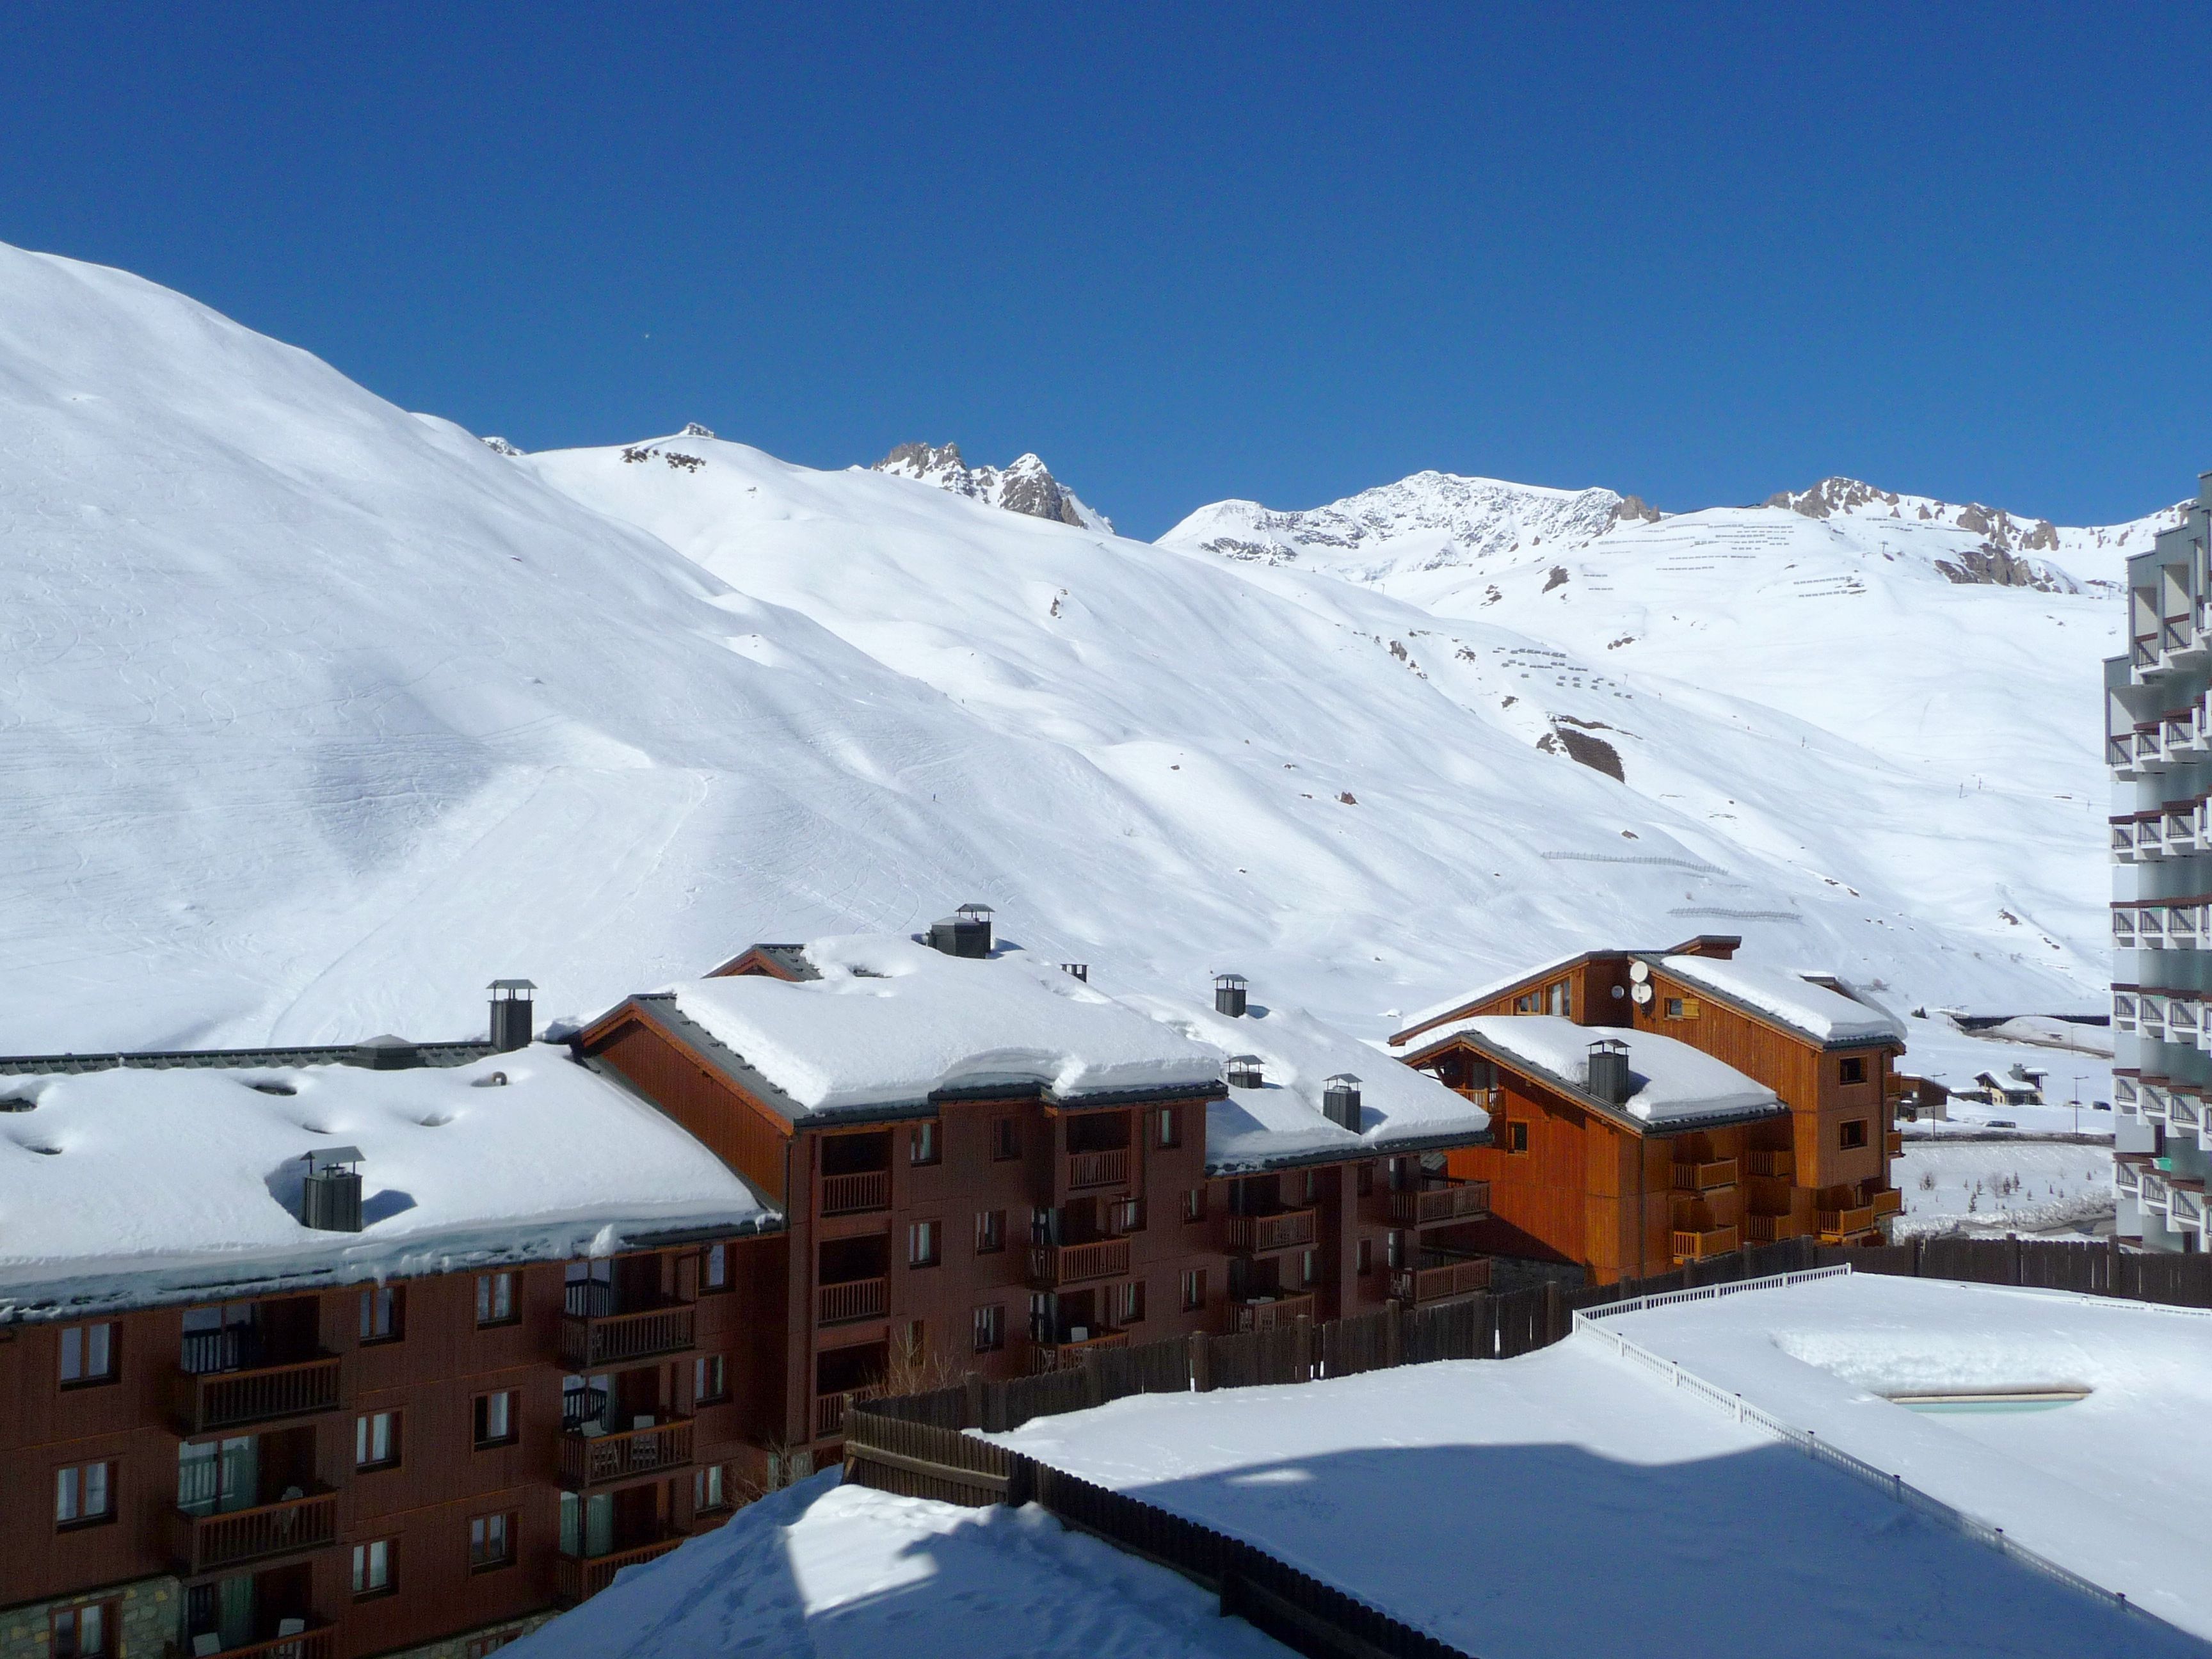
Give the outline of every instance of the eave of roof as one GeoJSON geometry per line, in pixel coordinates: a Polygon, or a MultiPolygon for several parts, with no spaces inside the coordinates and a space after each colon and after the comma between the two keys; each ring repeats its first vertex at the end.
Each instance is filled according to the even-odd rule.
{"type": "Polygon", "coordinates": [[[1702,981],[1674,973],[1664,966],[1665,953],[1638,951],[1625,954],[1647,963],[1655,973],[1664,973],[1700,1000],[1711,1000],[1745,1017],[1826,1051],[1880,1048],[1904,1054],[1909,1045],[1895,1036],[1854,1036],[1823,1039],[1779,1015],[1702,981]]]}
{"type": "Polygon", "coordinates": [[[1208,1159],[1204,1170],[1208,1177],[1224,1177],[1311,1166],[1321,1166],[1363,1162],[1374,1158],[1402,1156],[1492,1145],[1493,1135],[1486,1129],[1476,1132],[1454,1132],[1364,1142],[1353,1146],[1330,1146],[1251,1159],[1220,1160],[1208,1159]]]}
{"type": "Polygon", "coordinates": [[[1530,969],[1523,976],[1464,1001],[1447,1011],[1431,1016],[1386,1038],[1388,1045],[1394,1048],[1412,1040],[1424,1031],[1472,1016],[1477,1008],[1518,994],[1533,984],[1601,960],[1625,959],[1636,953],[1609,948],[1588,950],[1573,956],[1552,959],[1530,969]]]}
{"type": "MultiPolygon", "coordinates": [[[[1494,1045],[1472,1031],[1459,1030],[1404,1057],[1407,1065],[1454,1045],[1463,1045],[1498,1065],[1531,1079],[1609,1122],[1643,1136],[1662,1135],[1738,1122],[1753,1121],[1789,1115],[1790,1108],[1778,1097],[1767,1105],[1668,1116],[1662,1124],[1642,1119],[1589,1092],[1587,1089],[1513,1052],[1494,1045]]],[[[1607,1028],[1588,1028],[1601,1033],[1607,1028]]]]}

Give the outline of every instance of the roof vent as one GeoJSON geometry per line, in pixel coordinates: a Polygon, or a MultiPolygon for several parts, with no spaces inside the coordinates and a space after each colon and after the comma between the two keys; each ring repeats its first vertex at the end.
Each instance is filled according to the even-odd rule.
{"type": "Polygon", "coordinates": [[[1248,1007],[1247,981],[1244,976],[1231,973],[1217,975],[1214,982],[1214,1004],[1217,1012],[1233,1018],[1244,1017],[1248,1007]]]}
{"type": "Polygon", "coordinates": [[[1361,1080],[1357,1075],[1346,1073],[1332,1076],[1324,1080],[1323,1112],[1330,1121],[1355,1134],[1361,1132],[1362,1113],[1361,1080]]]}
{"type": "Polygon", "coordinates": [[[932,947],[947,955],[974,958],[988,957],[993,947],[993,911],[989,906],[973,902],[960,906],[953,915],[936,921],[931,927],[927,941],[932,947]]]}
{"type": "Polygon", "coordinates": [[[396,1035],[384,1034],[368,1039],[354,1046],[348,1063],[369,1069],[404,1069],[417,1067],[423,1064],[418,1045],[396,1035]]]}
{"type": "Polygon", "coordinates": [[[307,1228],[321,1231],[357,1232],[362,1230],[362,1182],[357,1167],[364,1156],[356,1146],[342,1146],[313,1149],[303,1156],[308,1170],[303,1186],[300,1221],[307,1228]]]}
{"type": "Polygon", "coordinates": [[[495,1052],[511,1053],[528,1047],[532,1040],[534,983],[526,979],[502,979],[491,981],[489,1040],[495,1052]]]}
{"type": "Polygon", "coordinates": [[[1262,1062],[1257,1055],[1243,1054],[1231,1057],[1226,1063],[1226,1077],[1229,1086],[1233,1089],[1258,1089],[1263,1086],[1262,1062]]]}
{"type": "Polygon", "coordinates": [[[1587,1087],[1589,1094],[1600,1100],[1615,1106],[1626,1104],[1631,1095],[1628,1046],[1619,1040],[1607,1039],[1594,1042],[1589,1047],[1587,1067],[1587,1087]]]}

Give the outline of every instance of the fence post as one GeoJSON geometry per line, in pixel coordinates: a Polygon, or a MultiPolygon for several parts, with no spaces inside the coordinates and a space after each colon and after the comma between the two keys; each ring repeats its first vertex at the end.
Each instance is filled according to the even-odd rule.
{"type": "Polygon", "coordinates": [[[2115,1233],[2106,1235],[2105,1242],[2104,1274],[2105,1278],[2104,1293],[2108,1296],[2120,1295],[2118,1262],[2119,1250],[2118,1237],[2115,1233]]]}
{"type": "Polygon", "coordinates": [[[1193,1332],[1189,1340],[1189,1356],[1188,1365],[1193,1391],[1200,1393],[1211,1391],[1212,1386],[1211,1372],[1209,1340],[1206,1332],[1193,1332]]]}
{"type": "Polygon", "coordinates": [[[1078,1363],[1084,1377],[1084,1394],[1086,1406],[1095,1407],[1105,1403],[1102,1373],[1095,1364],[1086,1359],[1078,1363]]]}
{"type": "Polygon", "coordinates": [[[1384,1334],[1384,1367],[1394,1368],[1403,1363],[1401,1304],[1394,1297],[1385,1304],[1384,1334]]]}
{"type": "Polygon", "coordinates": [[[963,1419],[960,1426],[963,1429],[985,1427],[983,1382],[981,1376],[971,1372],[963,1379],[963,1419]]]}
{"type": "Polygon", "coordinates": [[[1543,1282],[1543,1304],[1545,1313],[1545,1340],[1547,1344],[1561,1340],[1565,1334],[1562,1317],[1563,1302],[1559,1280],[1547,1276],[1543,1282]]]}
{"type": "Polygon", "coordinates": [[[1312,1381],[1313,1364],[1313,1324],[1310,1318],[1301,1316],[1294,1322],[1295,1344],[1293,1367],[1299,1382],[1312,1381]]]}

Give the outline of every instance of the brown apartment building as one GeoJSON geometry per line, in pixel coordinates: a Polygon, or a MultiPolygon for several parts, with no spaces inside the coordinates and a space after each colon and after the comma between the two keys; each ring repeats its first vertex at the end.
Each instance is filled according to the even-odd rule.
{"type": "Polygon", "coordinates": [[[1734,961],[1740,940],[1708,935],[1662,952],[1592,951],[1547,963],[1427,1013],[1390,1040],[1407,1061],[1490,1106],[1495,1121],[1490,1146],[1453,1155],[1453,1172],[1489,1183],[1492,1214],[1477,1240],[1489,1252],[1578,1264],[1601,1283],[1753,1243],[1804,1235],[1842,1243],[1878,1241],[1881,1220],[1902,1208],[1888,1169],[1897,1152],[1895,1060],[1904,1050],[1902,1029],[1832,975],[1787,972],[1734,961]],[[1559,1028],[1545,1038],[1510,1024],[1519,1019],[1559,1028]]]}

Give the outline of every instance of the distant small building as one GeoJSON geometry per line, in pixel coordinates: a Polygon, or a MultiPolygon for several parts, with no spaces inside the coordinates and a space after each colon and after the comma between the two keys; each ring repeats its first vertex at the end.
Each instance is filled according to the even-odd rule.
{"type": "Polygon", "coordinates": [[[1987,1103],[2014,1107],[2045,1104],[2044,1084],[2048,1073],[2016,1063],[2002,1077],[1986,1070],[1976,1075],[1974,1093],[1987,1103]]]}
{"type": "Polygon", "coordinates": [[[1895,1073],[1893,1079],[1897,1088],[1897,1115],[1901,1121],[1943,1121],[1948,1120],[1948,1103],[1952,1092],[1946,1085],[1936,1079],[1895,1073]]]}

